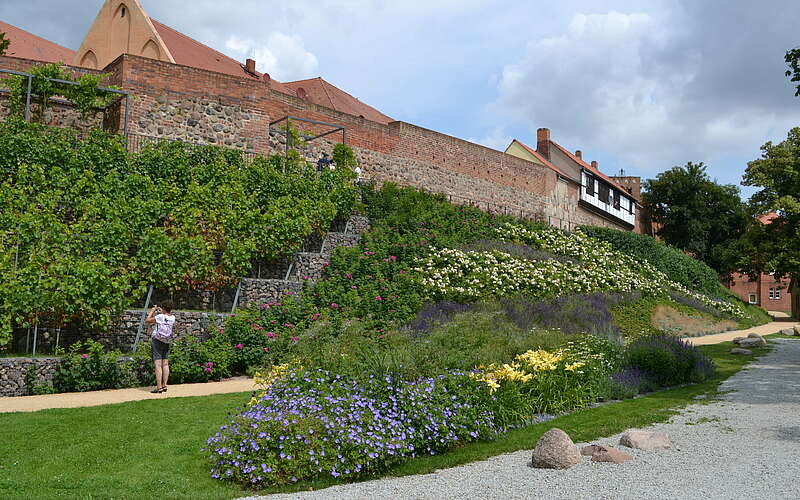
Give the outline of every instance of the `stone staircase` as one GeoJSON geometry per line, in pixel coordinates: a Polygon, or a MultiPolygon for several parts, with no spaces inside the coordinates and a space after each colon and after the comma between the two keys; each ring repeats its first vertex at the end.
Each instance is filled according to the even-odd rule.
{"type": "MultiPolygon", "coordinates": [[[[323,276],[333,251],[339,247],[353,247],[359,244],[362,235],[369,227],[369,221],[365,216],[354,215],[347,222],[343,231],[329,231],[322,241],[313,246],[319,251],[304,251],[296,253],[286,267],[285,273],[273,270],[273,273],[283,274],[284,278],[242,278],[235,307],[245,307],[251,304],[278,302],[288,295],[299,294],[307,287],[323,276]]],[[[221,325],[230,313],[224,313],[205,311],[177,311],[177,335],[194,334],[202,337],[207,335],[212,322],[221,325]]],[[[108,339],[97,339],[116,346],[133,345],[142,315],[142,309],[133,309],[125,311],[111,332],[108,339]]],[[[147,341],[149,336],[144,330],[139,341],[147,341]]]]}

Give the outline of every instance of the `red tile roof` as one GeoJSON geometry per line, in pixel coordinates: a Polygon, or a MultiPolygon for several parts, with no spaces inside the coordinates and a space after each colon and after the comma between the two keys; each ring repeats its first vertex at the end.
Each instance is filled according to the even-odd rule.
{"type": "MultiPolygon", "coordinates": [[[[151,18],[153,25],[169,50],[177,64],[179,64],[250,79],[259,79],[264,76],[259,72],[251,73],[245,70],[240,62],[217,51],[151,18]]],[[[271,87],[280,92],[291,95],[297,95],[298,89],[302,88],[309,102],[356,116],[362,116],[369,120],[387,124],[394,120],[329,83],[321,78],[314,78],[282,83],[271,78],[271,87]]]]}
{"type": "Polygon", "coordinates": [[[309,101],[345,113],[357,116],[362,116],[366,119],[380,123],[387,124],[394,120],[376,109],[360,101],[348,93],[334,86],[320,77],[315,78],[288,82],[282,84],[296,95],[299,89],[303,90],[309,101]]]}
{"type": "Polygon", "coordinates": [[[521,146],[528,152],[534,156],[539,160],[546,166],[553,170],[560,175],[567,177],[563,172],[550,162],[543,156],[533,149],[527,145],[516,139],[513,139],[513,142],[517,142],[521,146]]]}
{"type": "Polygon", "coordinates": [[[597,169],[576,156],[568,150],[550,139],[550,143],[556,147],[573,161],[595,175],[603,179],[629,196],[631,196],[627,189],[623,186],[601,172],[597,169]]]}
{"type": "Polygon", "coordinates": [[[63,62],[70,64],[73,60],[75,56],[75,52],[67,48],[42,38],[26,31],[4,22],[0,20],[0,32],[6,33],[6,39],[11,40],[6,55],[14,57],[50,62],[63,62]]]}
{"type": "Polygon", "coordinates": [[[149,18],[177,64],[198,68],[245,78],[258,79],[260,75],[254,75],[248,72],[243,68],[241,63],[151,18],[149,18]]]}
{"type": "Polygon", "coordinates": [[[772,223],[776,219],[781,218],[775,211],[771,211],[760,215],[757,218],[761,224],[768,225],[772,223]]]}

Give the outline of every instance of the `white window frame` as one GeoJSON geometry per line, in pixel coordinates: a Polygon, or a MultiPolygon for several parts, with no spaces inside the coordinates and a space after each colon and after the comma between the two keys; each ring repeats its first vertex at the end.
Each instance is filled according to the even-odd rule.
{"type": "Polygon", "coordinates": [[[757,295],[755,294],[749,294],[749,303],[752,304],[758,304],[757,295]]]}

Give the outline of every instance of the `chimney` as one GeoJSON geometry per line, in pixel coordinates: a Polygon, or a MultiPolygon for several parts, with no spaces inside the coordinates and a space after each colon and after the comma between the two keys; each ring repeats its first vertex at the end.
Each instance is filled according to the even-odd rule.
{"type": "Polygon", "coordinates": [[[550,130],[547,128],[538,128],[537,131],[537,146],[536,151],[543,156],[548,160],[550,160],[549,148],[550,136],[550,130]]]}
{"type": "Polygon", "coordinates": [[[582,154],[581,150],[577,150],[575,151],[575,155],[578,159],[582,159],[582,154]]]}
{"type": "Polygon", "coordinates": [[[249,73],[253,73],[253,75],[256,71],[256,63],[254,59],[248,58],[247,60],[246,58],[245,68],[249,73]]]}
{"type": "Polygon", "coordinates": [[[592,160],[591,165],[594,169],[598,169],[598,163],[597,161],[593,161],[592,160]]]}

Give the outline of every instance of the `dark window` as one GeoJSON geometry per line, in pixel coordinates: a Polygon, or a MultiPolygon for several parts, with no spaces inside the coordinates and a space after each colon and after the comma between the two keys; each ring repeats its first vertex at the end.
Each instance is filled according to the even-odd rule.
{"type": "Polygon", "coordinates": [[[595,192],[594,186],[595,182],[593,177],[588,175],[586,175],[586,191],[589,196],[594,196],[595,192]]]}
{"type": "Polygon", "coordinates": [[[123,17],[124,18],[126,14],[126,9],[127,8],[123,7],[121,9],[121,17],[123,17]]]}
{"type": "Polygon", "coordinates": [[[620,192],[618,191],[614,191],[613,197],[614,199],[614,208],[616,209],[620,209],[620,192]]]}
{"type": "Polygon", "coordinates": [[[599,184],[599,190],[598,188],[599,199],[601,202],[608,203],[609,199],[609,188],[606,184],[600,183],[599,184]]]}

